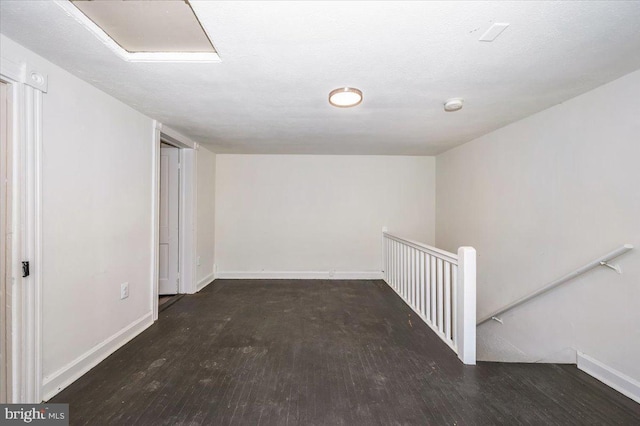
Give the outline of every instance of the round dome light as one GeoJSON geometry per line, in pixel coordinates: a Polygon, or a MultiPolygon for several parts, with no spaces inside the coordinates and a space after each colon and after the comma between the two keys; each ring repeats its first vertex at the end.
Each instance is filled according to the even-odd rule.
{"type": "Polygon", "coordinates": [[[459,110],[462,109],[463,105],[463,99],[459,98],[454,98],[447,100],[444,104],[444,110],[448,112],[454,112],[459,110]]]}
{"type": "Polygon", "coordinates": [[[336,89],[330,92],[329,97],[329,103],[336,107],[344,108],[356,106],[362,102],[363,96],[362,92],[358,89],[347,87],[336,89]]]}

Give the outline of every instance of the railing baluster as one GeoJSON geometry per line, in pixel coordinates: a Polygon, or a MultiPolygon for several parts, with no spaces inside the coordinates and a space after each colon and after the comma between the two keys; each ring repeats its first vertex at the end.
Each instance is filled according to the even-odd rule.
{"type": "Polygon", "coordinates": [[[397,241],[394,250],[394,254],[395,260],[394,260],[396,267],[395,265],[396,272],[395,270],[394,285],[397,292],[398,290],[398,283],[400,280],[400,274],[399,276],[400,270],[400,262],[398,258],[399,254],[398,251],[398,247],[400,247],[400,245],[397,241]]]}
{"type": "Polygon", "coordinates": [[[396,254],[396,282],[395,286],[397,291],[400,292],[400,282],[401,278],[400,275],[401,271],[400,256],[400,251],[401,245],[398,243],[396,243],[396,250],[395,248],[396,254]]]}
{"type": "Polygon", "coordinates": [[[431,283],[430,269],[431,256],[427,253],[425,253],[425,284],[426,282],[425,289],[425,316],[430,322],[431,318],[431,305],[430,301],[431,299],[430,295],[431,283]]]}
{"type": "Polygon", "coordinates": [[[458,266],[453,264],[452,265],[452,275],[451,279],[452,287],[452,296],[451,300],[452,312],[452,340],[455,347],[457,348],[458,344],[457,323],[457,304],[458,300],[457,287],[457,276],[458,266]]]}
{"type": "Polygon", "coordinates": [[[443,309],[444,300],[443,299],[443,263],[442,259],[437,259],[437,299],[438,303],[437,314],[437,326],[439,331],[443,333],[443,318],[444,314],[443,309]]]}
{"type": "Polygon", "coordinates": [[[418,271],[417,269],[418,277],[418,311],[420,315],[424,316],[424,280],[423,275],[424,269],[424,265],[422,262],[422,252],[417,250],[416,255],[416,259],[418,263],[418,271]]]}
{"type": "Polygon", "coordinates": [[[399,243],[395,242],[394,253],[394,265],[395,270],[394,275],[394,287],[397,291],[398,289],[399,275],[399,262],[398,258],[399,254],[398,251],[399,243]]]}
{"type": "Polygon", "coordinates": [[[420,256],[419,258],[420,251],[416,250],[414,252],[414,262],[415,266],[414,271],[415,285],[414,302],[416,309],[419,313],[421,312],[420,305],[420,278],[419,274],[420,268],[420,256]]]}
{"type": "Polygon", "coordinates": [[[408,303],[409,287],[409,253],[408,255],[410,248],[411,247],[405,246],[404,251],[404,290],[403,294],[406,302],[408,303]]]}
{"type": "Polygon", "coordinates": [[[395,272],[394,255],[394,241],[389,239],[390,247],[390,265],[391,263],[390,270],[390,284],[394,289],[395,287],[394,276],[395,272]]]}
{"type": "Polygon", "coordinates": [[[412,247],[406,246],[405,253],[405,300],[410,304],[409,300],[410,284],[410,255],[409,253],[412,247]]]}
{"type": "Polygon", "coordinates": [[[448,262],[444,262],[444,324],[444,330],[445,336],[449,339],[451,339],[451,277],[450,273],[451,269],[451,264],[448,262]]]}
{"type": "Polygon", "coordinates": [[[407,293],[405,291],[405,285],[406,277],[407,265],[405,262],[406,258],[405,254],[407,250],[407,246],[404,245],[399,247],[402,249],[400,251],[402,256],[400,265],[400,271],[402,271],[402,277],[400,280],[400,293],[403,295],[401,296],[405,298],[407,297],[407,293]]]}
{"type": "Polygon", "coordinates": [[[410,255],[411,247],[407,246],[406,248],[405,255],[405,269],[406,273],[405,280],[405,299],[410,306],[410,255]]]}
{"type": "Polygon", "coordinates": [[[410,246],[407,251],[407,301],[409,305],[413,307],[412,300],[413,287],[412,272],[412,254],[414,249],[410,246]]]}
{"type": "Polygon", "coordinates": [[[382,262],[383,280],[388,281],[387,272],[386,251],[386,243],[387,243],[386,239],[383,233],[382,246],[382,262]]]}
{"type": "Polygon", "coordinates": [[[389,271],[387,272],[388,280],[392,280],[392,241],[389,239],[387,239],[387,248],[388,246],[387,257],[388,267],[389,271]]]}
{"type": "Polygon", "coordinates": [[[420,283],[418,280],[418,270],[420,267],[418,263],[418,250],[414,249],[412,254],[410,255],[413,260],[413,305],[418,312],[420,309],[418,305],[418,290],[420,287],[420,283]]]}
{"type": "Polygon", "coordinates": [[[393,288],[396,288],[395,271],[396,271],[395,258],[395,241],[391,240],[390,239],[391,247],[390,249],[391,253],[391,283],[393,288]]]}
{"type": "Polygon", "coordinates": [[[383,248],[384,246],[384,272],[385,280],[388,281],[389,279],[389,269],[390,265],[389,258],[389,239],[385,238],[383,248]]]}
{"type": "Polygon", "coordinates": [[[436,293],[436,289],[437,285],[436,280],[436,260],[435,256],[431,256],[431,316],[430,320],[434,325],[436,323],[437,313],[437,309],[436,304],[437,300],[436,293]]]}

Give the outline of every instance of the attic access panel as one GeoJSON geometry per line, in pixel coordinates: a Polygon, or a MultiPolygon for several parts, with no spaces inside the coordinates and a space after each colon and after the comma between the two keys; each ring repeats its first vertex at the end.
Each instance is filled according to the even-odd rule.
{"type": "Polygon", "coordinates": [[[215,53],[215,48],[188,2],[183,0],[70,0],[73,5],[98,26],[127,52],[209,52],[215,53]]]}

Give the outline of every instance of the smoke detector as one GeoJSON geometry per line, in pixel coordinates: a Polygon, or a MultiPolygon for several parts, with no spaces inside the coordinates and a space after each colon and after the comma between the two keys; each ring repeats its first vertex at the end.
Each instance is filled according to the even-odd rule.
{"type": "Polygon", "coordinates": [[[463,105],[463,99],[459,98],[454,98],[447,100],[444,104],[444,110],[447,112],[454,112],[459,110],[462,109],[463,105]]]}

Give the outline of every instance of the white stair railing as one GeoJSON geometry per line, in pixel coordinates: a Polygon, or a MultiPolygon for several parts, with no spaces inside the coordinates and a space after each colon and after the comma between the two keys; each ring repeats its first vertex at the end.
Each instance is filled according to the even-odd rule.
{"type": "Polygon", "coordinates": [[[476,364],[476,251],[470,247],[460,247],[457,254],[442,250],[414,241],[395,236],[383,230],[382,248],[384,280],[444,342],[457,353],[464,364],[476,364]]]}

